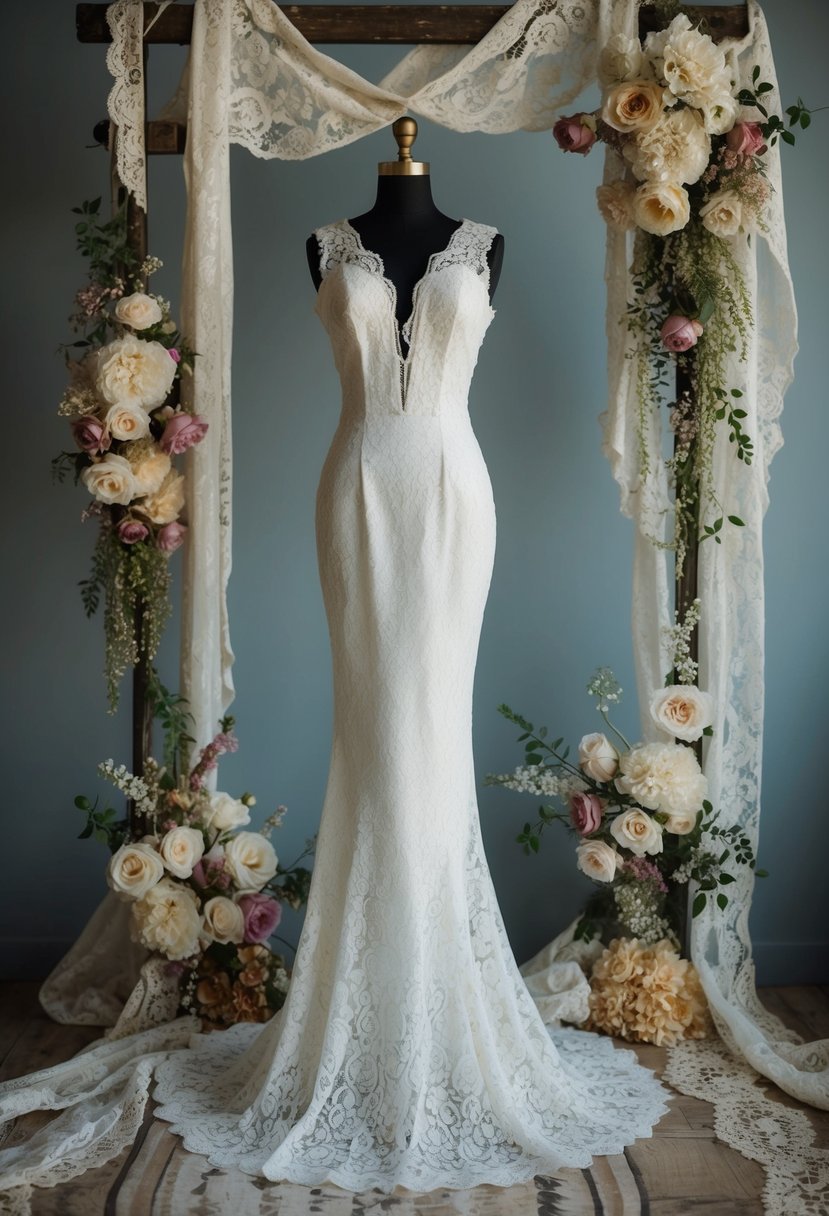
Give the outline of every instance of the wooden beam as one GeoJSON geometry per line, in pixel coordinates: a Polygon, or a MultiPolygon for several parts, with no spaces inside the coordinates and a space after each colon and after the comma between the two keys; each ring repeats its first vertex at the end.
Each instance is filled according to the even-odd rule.
{"type": "MultiPolygon", "coordinates": [[[[185,148],[186,136],[186,125],[168,120],[154,120],[145,123],[145,139],[147,153],[159,155],[182,154],[185,148]]],[[[111,122],[105,119],[95,125],[93,133],[95,140],[104,147],[111,147],[111,122]]]]}
{"type": "MultiPolygon", "coordinates": [[[[281,5],[282,11],[309,42],[325,44],[471,44],[479,42],[509,10],[510,5],[362,5],[358,4],[326,5],[281,5]]],[[[715,38],[744,36],[748,31],[747,10],[744,4],[728,5],[688,5],[682,7],[694,23],[705,22],[707,31],[715,38]]],[[[167,8],[146,35],[147,43],[189,44],[191,38],[193,6],[176,4],[167,8]]],[[[100,3],[80,3],[76,9],[77,40],[86,43],[105,43],[111,41],[105,15],[108,5],[100,3]]],[[[662,24],[653,8],[644,6],[640,13],[640,31],[644,34],[662,24]]],[[[157,10],[157,4],[145,3],[145,24],[149,25],[157,10]]]]}

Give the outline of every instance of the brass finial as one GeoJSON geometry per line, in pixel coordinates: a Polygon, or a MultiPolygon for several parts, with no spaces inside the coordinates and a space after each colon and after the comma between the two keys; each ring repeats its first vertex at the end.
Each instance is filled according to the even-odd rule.
{"type": "Polygon", "coordinates": [[[378,171],[380,175],[424,175],[429,174],[429,163],[412,160],[411,150],[417,135],[418,128],[416,120],[409,116],[404,116],[393,122],[392,131],[398,146],[398,157],[396,161],[379,162],[378,171]]]}

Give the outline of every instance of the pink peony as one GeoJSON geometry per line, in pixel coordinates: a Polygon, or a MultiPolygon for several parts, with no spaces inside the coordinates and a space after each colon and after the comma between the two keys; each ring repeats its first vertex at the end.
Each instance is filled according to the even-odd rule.
{"type": "Polygon", "coordinates": [[[570,801],[570,814],[573,825],[578,833],[583,836],[590,834],[598,829],[601,823],[604,809],[602,800],[594,794],[580,791],[572,794],[570,801]]]}
{"type": "Polygon", "coordinates": [[[254,893],[241,896],[238,901],[245,919],[245,943],[259,943],[267,940],[281,921],[281,905],[274,899],[261,893],[254,893]]]}
{"type": "Polygon", "coordinates": [[[81,450],[91,453],[100,453],[105,451],[110,447],[111,439],[104,423],[95,416],[86,416],[74,420],[71,425],[74,440],[81,450]]]}
{"type": "Polygon", "coordinates": [[[580,113],[569,116],[564,116],[555,123],[552,133],[562,151],[580,153],[585,156],[595,142],[597,137],[595,131],[583,121],[586,115],[580,113]]]}
{"type": "Polygon", "coordinates": [[[144,540],[147,536],[149,531],[146,525],[139,521],[125,516],[119,523],[117,527],[118,538],[125,544],[133,544],[144,540]]]}
{"type": "Polygon", "coordinates": [[[208,429],[208,422],[201,416],[181,411],[173,414],[168,420],[160,440],[160,445],[163,451],[172,456],[182,453],[202,440],[208,429]]]}
{"type": "Polygon", "coordinates": [[[764,154],[767,150],[762,131],[758,123],[754,122],[739,122],[726,134],[726,145],[730,151],[744,157],[764,154]]]}
{"type": "Polygon", "coordinates": [[[186,526],[174,520],[162,527],[158,532],[157,543],[158,548],[167,553],[171,553],[178,549],[184,541],[187,530],[186,526]]]}
{"type": "Polygon", "coordinates": [[[689,318],[679,314],[673,314],[666,319],[661,328],[661,336],[663,344],[667,349],[677,353],[684,352],[696,345],[698,338],[703,332],[703,326],[698,320],[689,318]]]}

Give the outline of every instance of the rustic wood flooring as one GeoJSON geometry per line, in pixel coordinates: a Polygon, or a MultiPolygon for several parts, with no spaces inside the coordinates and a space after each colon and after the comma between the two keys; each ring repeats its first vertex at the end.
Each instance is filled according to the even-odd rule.
{"type": "MultiPolygon", "coordinates": [[[[417,1194],[400,1189],[388,1197],[376,1191],[355,1195],[333,1186],[310,1188],[259,1179],[212,1167],[203,1159],[183,1150],[178,1139],[148,1113],[135,1144],[116,1160],[59,1188],[35,1191],[32,1216],[311,1216],[380,1216],[381,1212],[404,1216],[685,1216],[762,1216],[763,1169],[719,1141],[712,1130],[712,1107],[704,1101],[677,1094],[651,1138],[639,1140],[621,1155],[597,1158],[589,1170],[565,1169],[522,1186],[507,1189],[485,1186],[466,1191],[439,1191],[417,1194]]],[[[0,1080],[54,1064],[82,1048],[99,1034],[92,1028],[56,1026],[39,1008],[36,983],[0,984],[0,1080]]],[[[762,988],[761,999],[782,1020],[809,1039],[829,1037],[829,986],[762,988]]],[[[625,1043],[634,1047],[641,1062],[661,1076],[665,1061],[665,1049],[625,1043]]],[[[829,1148],[829,1113],[802,1106],[816,1129],[817,1144],[829,1148]]],[[[801,1106],[771,1085],[766,1093],[788,1106],[801,1106]]]]}

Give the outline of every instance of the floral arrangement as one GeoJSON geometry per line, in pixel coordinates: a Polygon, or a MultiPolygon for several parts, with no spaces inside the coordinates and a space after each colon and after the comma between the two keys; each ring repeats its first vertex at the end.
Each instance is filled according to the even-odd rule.
{"type": "Polygon", "coordinates": [[[169,962],[169,967],[182,978],[182,1008],[196,1013],[213,1027],[240,1021],[264,1021],[283,1004],[289,981],[284,957],[272,953],[266,944],[280,924],[283,903],[298,909],[307,899],[311,873],[299,863],[313,851],[313,841],[307,841],[305,851],[288,867],[281,865],[269,837],[282,822],[286,807],[279,807],[257,831],[247,829],[255,798],[246,792],[238,798],[226,792],[209,792],[205,779],[223,754],[238,750],[231,717],[222,720],[219,732],[188,771],[180,771],[179,761],[190,739],[185,730],[190,717],[181,698],[168,692],[153,673],[151,696],[154,711],[166,725],[164,764],[149,757],[140,778],[109,760],[99,766],[99,773],[135,803],[134,820],[118,819],[116,811],[80,796],[74,802],[88,817],[81,837],[95,836],[113,850],[107,869],[108,886],[130,906],[130,931],[134,940],[169,962]]]}
{"type": "Polygon", "coordinates": [[[674,668],[680,680],[655,691],[648,706],[652,721],[669,741],[630,744],[609,719],[610,704],[620,702],[622,690],[609,668],[598,669],[586,687],[616,744],[602,731],[583,735],[575,762],[561,737],[549,742],[546,727],[538,728],[504,704],[498,711],[521,728],[526,760],[510,774],[488,775],[487,783],[563,803],[564,811],[550,801],[540,806],[537,823],[526,822],[517,839],[528,852],[539,852],[541,834],[550,823],[562,821],[577,838],[576,863],[579,869],[598,884],[580,919],[574,936],[585,941],[622,932],[649,946],[663,938],[681,948],[689,880],[698,884],[691,915],[699,915],[711,894],[721,910],[728,905],[727,886],[735,880],[728,866],[748,864],[759,878],[768,873],[757,868],[751,842],[740,826],[721,827],[708,797],[707,782],[692,744],[712,732],[713,705],[710,696],[694,684],[697,667],[690,654],[690,636],[699,619],[699,601],[695,601],[684,620],[670,630],[674,647],[674,668]]]}
{"type": "Polygon", "coordinates": [[[70,470],[94,498],[82,518],[96,517],[100,524],[90,577],[80,583],[87,616],[97,611],[102,592],[105,598],[106,678],[111,712],[117,707],[119,680],[141,655],[153,659],[170,610],[168,557],[183,543],[187,528],[181,517],[184,501],[184,476],[174,465],[175,458],[202,440],[207,430],[207,421],[177,405],[179,378],[192,373],[194,358],[170,314],[169,301],[144,289],[148,277],[161,267],[160,259],[149,257],[139,264],[128,243],[125,208],[106,223],[99,218],[100,198],[72,210],[81,217],[76,225],[78,247],[89,260],[89,282],[77,292],[70,322],[80,337],[64,349],[70,380],[57,412],[69,420],[75,451],[62,451],[52,462],[54,475],[61,481],[70,470]]]}
{"type": "MultiPolygon", "coordinates": [[[[754,446],[744,424],[748,412],[740,405],[742,390],[728,384],[727,360],[733,351],[744,361],[753,320],[750,297],[737,255],[737,242],[749,240],[754,229],[765,230],[764,212],[771,190],[763,157],[778,138],[794,144],[793,127],[808,128],[812,113],[800,101],[787,109],[789,125],[766,108],[773,87],[755,66],[750,87],[741,87],[727,54],[671,2],[660,5],[670,23],[644,40],[615,35],[600,54],[601,105],[596,111],[561,117],[552,132],[562,150],[584,155],[600,140],[618,155],[619,178],[597,187],[598,208],[610,228],[634,232],[631,298],[626,322],[634,335],[642,472],[645,477],[655,454],[648,452],[643,419],[674,391],[678,399],[669,402],[676,449],[667,466],[675,489],[674,536],[668,547],[674,548],[680,573],[688,547],[705,538],[720,544],[725,512],[714,491],[711,469],[717,423],[725,422],[737,458],[750,465],[754,446]],[[682,375],[680,389],[668,383],[665,375],[674,363],[682,375]]],[[[727,515],[730,524],[744,526],[738,515],[727,515]]]]}
{"type": "Polygon", "coordinates": [[[644,946],[637,939],[614,938],[593,965],[590,977],[589,1016],[579,1027],[635,1041],[671,1046],[683,1039],[709,1037],[714,1033],[713,1021],[696,969],[687,959],[680,959],[668,938],[644,946]]]}

